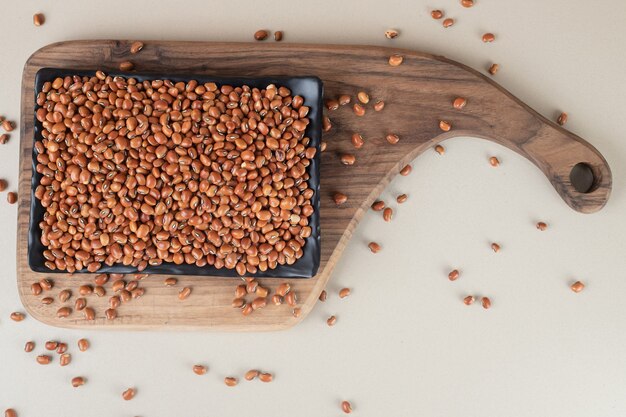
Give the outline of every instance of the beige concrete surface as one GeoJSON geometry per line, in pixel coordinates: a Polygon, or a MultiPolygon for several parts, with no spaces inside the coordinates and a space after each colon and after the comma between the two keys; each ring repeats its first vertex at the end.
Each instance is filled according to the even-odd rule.
{"type": "MultiPolygon", "coordinates": [[[[626,2],[614,0],[590,2],[559,0],[545,1],[477,0],[474,9],[463,9],[457,0],[227,1],[156,1],[4,0],[0,17],[0,114],[18,118],[21,72],[25,60],[36,49],[51,42],[83,38],[109,38],[194,40],[249,40],[256,29],[284,30],[286,42],[350,43],[400,46],[444,55],[481,70],[494,60],[502,66],[496,80],[542,114],[552,118],[562,110],[570,113],[567,127],[596,146],[607,158],[614,175],[613,196],[603,211],[587,216],[568,209],[535,166],[507,149],[478,139],[460,138],[444,143],[448,152],[443,157],[429,151],[414,162],[412,175],[395,179],[383,197],[390,202],[399,192],[410,195],[391,223],[384,223],[378,213],[367,214],[335,271],[328,288],[330,295],[302,324],[286,332],[260,334],[83,332],[49,328],[29,318],[19,324],[11,321],[8,314],[21,308],[15,284],[15,206],[0,203],[0,411],[13,406],[21,417],[178,416],[340,416],[340,400],[351,400],[355,416],[520,417],[524,416],[615,417],[626,416],[626,194],[625,80],[626,2]],[[37,365],[33,355],[22,352],[25,341],[36,340],[38,353],[47,339],[71,342],[75,360],[67,367],[37,365]],[[272,384],[254,382],[227,389],[222,380],[225,375],[241,374],[251,367],[275,373],[272,384]],[[490,296],[494,306],[488,311],[460,302],[469,293],[490,296]],[[438,7],[458,22],[446,31],[428,13],[438,7]],[[81,336],[90,338],[93,349],[80,354],[74,345],[81,336]],[[382,243],[383,251],[373,257],[364,244],[372,238],[382,243]],[[121,391],[133,385],[139,390],[133,402],[122,401],[121,391]],[[195,362],[209,365],[209,373],[201,378],[190,371],[195,362]],[[46,14],[46,24],[38,29],[32,25],[32,14],[40,11],[46,14]],[[78,390],[71,387],[70,378],[82,374],[89,382],[78,390]],[[580,278],[588,287],[576,295],[567,286],[580,278]],[[497,41],[485,46],[479,37],[485,31],[496,33],[497,41]],[[401,36],[392,41],[383,38],[384,29],[399,28],[401,36]],[[461,278],[451,284],[446,272],[453,267],[461,269],[461,278]],[[353,288],[351,297],[340,301],[336,291],[345,286],[353,288]],[[486,160],[496,154],[502,165],[494,170],[486,160]],[[324,323],[330,314],[337,314],[337,324],[331,329],[324,323]],[[550,228],[540,233],[533,224],[542,219],[550,228]],[[491,240],[503,245],[499,254],[490,251],[491,240]]],[[[0,149],[0,173],[13,187],[18,179],[18,135],[0,149]]]]}

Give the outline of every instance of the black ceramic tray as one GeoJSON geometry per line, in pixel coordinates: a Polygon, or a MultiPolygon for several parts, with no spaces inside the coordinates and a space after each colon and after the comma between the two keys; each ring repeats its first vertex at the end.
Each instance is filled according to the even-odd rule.
{"type": "MultiPolygon", "coordinates": [[[[246,276],[265,277],[306,278],[314,276],[319,268],[321,253],[320,223],[319,219],[320,149],[322,126],[322,108],[323,88],[322,81],[316,77],[263,77],[259,78],[231,77],[211,77],[202,75],[142,73],[143,74],[116,72],[107,75],[115,76],[132,77],[140,81],[158,79],[167,79],[175,82],[195,80],[201,83],[214,82],[219,85],[227,84],[235,86],[248,85],[252,87],[263,88],[270,84],[288,87],[294,95],[300,95],[305,99],[304,104],[310,107],[309,117],[310,123],[306,130],[306,134],[311,140],[310,146],[317,147],[317,153],[308,168],[309,178],[309,187],[315,191],[312,201],[314,212],[308,221],[312,231],[303,249],[303,256],[291,265],[278,265],[278,268],[246,276]]],[[[33,271],[46,273],[65,272],[50,269],[45,266],[43,254],[45,248],[41,242],[41,230],[38,224],[43,219],[44,209],[33,193],[43,175],[36,172],[36,152],[33,147],[33,169],[31,193],[31,208],[29,222],[28,257],[29,265],[33,271]]],[[[149,266],[141,273],[154,274],[179,275],[231,276],[238,277],[237,271],[224,268],[217,269],[212,266],[199,267],[195,265],[178,265],[171,263],[164,263],[157,266],[149,266]]],[[[35,80],[35,98],[45,82],[53,80],[58,77],[73,76],[94,76],[96,71],[88,71],[65,69],[43,68],[37,72],[35,80]]],[[[104,265],[97,273],[133,273],[138,272],[135,267],[118,264],[109,266],[104,265]]],[[[41,140],[42,125],[35,117],[33,141],[41,140]]],[[[85,269],[76,273],[89,273],[85,269]]]]}

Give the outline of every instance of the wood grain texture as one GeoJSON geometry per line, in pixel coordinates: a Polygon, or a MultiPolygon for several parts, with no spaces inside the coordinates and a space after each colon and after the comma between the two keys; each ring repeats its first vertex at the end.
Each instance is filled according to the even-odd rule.
{"type": "MultiPolygon", "coordinates": [[[[25,65],[22,84],[21,135],[17,264],[17,282],[22,301],[29,314],[53,326],[122,329],[202,329],[226,331],[263,331],[284,329],[294,325],[310,312],[330,277],[333,269],[363,214],[400,169],[424,151],[442,140],[458,136],[471,136],[495,141],[525,156],[543,171],[558,193],[570,207],[586,214],[603,208],[610,194],[612,178],[606,161],[593,146],[538,114],[491,80],[470,68],[444,58],[407,50],[365,46],[311,45],[271,43],[225,43],[146,41],[144,49],[136,56],[129,53],[130,41],[91,40],[63,42],[47,46],[34,53],[25,65]],[[179,74],[203,74],[219,76],[316,75],[324,81],[326,98],[348,93],[354,98],[357,91],[366,90],[372,98],[364,117],[356,117],[348,105],[329,113],[334,128],[323,136],[329,147],[322,157],[321,174],[321,205],[322,255],[320,271],[314,278],[304,280],[260,279],[261,285],[274,289],[280,282],[290,282],[299,297],[302,315],[295,319],[289,306],[269,306],[246,317],[230,306],[238,280],[231,278],[180,277],[177,287],[168,288],[163,285],[164,276],[152,275],[142,281],[146,291],[145,297],[120,306],[117,320],[107,321],[103,316],[108,297],[89,296],[88,303],[96,309],[97,319],[88,323],[79,312],[66,319],[57,319],[55,312],[61,305],[58,301],[46,307],[30,291],[30,284],[46,276],[30,271],[27,262],[27,235],[30,201],[31,159],[33,142],[34,76],[41,67],[114,70],[124,60],[134,61],[137,71],[179,74]],[[579,161],[588,164],[595,175],[590,193],[578,193],[570,182],[570,171],[579,161]],[[352,132],[360,132],[366,140],[364,147],[356,151],[349,142],[352,132]],[[342,166],[338,157],[345,152],[355,153],[358,162],[352,166],[342,166]],[[349,195],[348,203],[337,207],[330,197],[337,190],[349,195]],[[389,66],[387,60],[392,53],[403,54],[405,63],[398,67],[389,66]],[[457,96],[467,97],[469,104],[462,110],[455,110],[450,103],[457,96]],[[193,287],[192,295],[185,301],[178,300],[177,293],[184,285],[193,287]],[[397,133],[401,138],[398,144],[392,146],[384,140],[386,133],[397,133]],[[383,111],[374,113],[372,105],[378,98],[387,102],[383,111]],[[453,128],[445,133],[439,129],[439,120],[449,121],[453,128]]],[[[54,274],[55,287],[48,295],[55,295],[63,288],[75,288],[84,283],[92,283],[93,275],[54,274]]]]}

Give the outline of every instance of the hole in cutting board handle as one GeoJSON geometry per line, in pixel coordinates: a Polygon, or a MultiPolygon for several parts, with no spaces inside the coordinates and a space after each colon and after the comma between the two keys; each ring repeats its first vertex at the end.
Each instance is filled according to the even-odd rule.
{"type": "Polygon", "coordinates": [[[574,165],[570,173],[570,182],[576,191],[580,193],[590,193],[596,189],[600,181],[596,176],[593,169],[589,164],[582,162],[574,165]]]}

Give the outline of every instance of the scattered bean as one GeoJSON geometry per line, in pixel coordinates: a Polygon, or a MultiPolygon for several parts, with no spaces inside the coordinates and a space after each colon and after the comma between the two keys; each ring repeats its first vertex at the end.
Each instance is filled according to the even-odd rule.
{"type": "Polygon", "coordinates": [[[250,305],[252,304],[245,304],[242,309],[242,313],[244,316],[248,316],[249,315],[253,312],[253,307],[250,305]]]}
{"type": "Polygon", "coordinates": [[[35,342],[31,341],[27,341],[24,348],[24,351],[28,353],[33,351],[35,347],[35,342]]]}
{"type": "Polygon", "coordinates": [[[43,290],[48,291],[53,288],[54,284],[54,283],[52,280],[48,279],[43,279],[39,281],[39,283],[43,290]]]}
{"type": "Polygon", "coordinates": [[[26,317],[24,313],[18,312],[12,312],[10,316],[11,319],[16,322],[20,322],[24,320],[26,317]]]}
{"type": "Polygon", "coordinates": [[[461,2],[462,6],[468,8],[473,7],[474,3],[474,0],[461,0],[461,2]]]}
{"type": "Polygon", "coordinates": [[[337,205],[341,205],[347,202],[348,198],[347,195],[344,194],[339,192],[335,192],[333,195],[333,200],[337,205]]]}
{"type": "Polygon", "coordinates": [[[573,292],[578,293],[582,291],[585,287],[585,286],[581,281],[577,281],[570,286],[572,287],[570,287],[573,292]]]}
{"type": "Polygon", "coordinates": [[[464,304],[469,306],[470,305],[474,303],[475,299],[475,297],[471,295],[467,296],[463,299],[464,304]]]}
{"type": "Polygon", "coordinates": [[[106,296],[106,290],[101,286],[96,286],[93,291],[98,297],[103,297],[105,294],[106,296]]]}
{"type": "Polygon", "coordinates": [[[411,173],[412,169],[413,168],[409,165],[406,165],[401,169],[399,173],[403,176],[407,176],[411,173]]]}
{"type": "Polygon", "coordinates": [[[334,316],[330,316],[327,320],[327,325],[330,327],[334,326],[337,320],[336,316],[332,315],[334,316]]]}
{"type": "Polygon", "coordinates": [[[325,302],[327,298],[327,294],[326,290],[322,290],[322,291],[319,296],[319,301],[324,302],[325,302]]]}
{"type": "Polygon", "coordinates": [[[388,222],[391,221],[393,215],[393,211],[390,207],[386,207],[383,211],[383,217],[384,221],[388,222]]]}
{"type": "Polygon", "coordinates": [[[396,198],[397,203],[401,204],[407,201],[408,198],[407,194],[400,194],[402,195],[398,195],[396,198]]]}
{"type": "Polygon", "coordinates": [[[488,71],[491,75],[495,75],[498,71],[499,69],[499,65],[494,63],[489,67],[488,71]]]}
{"type": "Polygon", "coordinates": [[[360,102],[364,104],[368,104],[370,100],[370,99],[369,95],[365,92],[363,91],[361,91],[357,93],[357,97],[360,102]]]}
{"type": "Polygon", "coordinates": [[[107,320],[114,320],[116,317],[117,319],[117,310],[112,308],[110,308],[105,310],[105,316],[107,320]]]}
{"type": "Polygon", "coordinates": [[[120,71],[126,72],[134,70],[135,64],[129,61],[124,61],[120,63],[119,66],[120,71]]]}
{"type": "Polygon", "coordinates": [[[80,311],[84,310],[87,304],[86,301],[86,299],[81,297],[82,298],[77,298],[75,301],[74,308],[75,310],[80,311]]]}
{"type": "Polygon", "coordinates": [[[338,102],[340,106],[343,106],[348,104],[351,102],[351,98],[350,95],[343,94],[338,97],[338,102]]]}
{"type": "Polygon", "coordinates": [[[130,47],[130,53],[132,54],[136,54],[142,50],[144,46],[143,42],[139,41],[136,41],[132,43],[130,47]]]}
{"type": "Polygon", "coordinates": [[[274,40],[280,42],[278,41],[282,41],[283,37],[283,32],[281,31],[275,31],[274,34],[274,40]]]}
{"type": "Polygon", "coordinates": [[[5,145],[3,144],[7,144],[10,138],[10,135],[5,133],[0,135],[0,144],[5,145]]]}
{"type": "Polygon", "coordinates": [[[327,143],[326,141],[322,141],[320,145],[320,151],[323,152],[325,151],[327,147],[327,143]]]}
{"type": "Polygon", "coordinates": [[[95,311],[93,308],[89,307],[85,307],[84,311],[83,309],[84,316],[86,320],[91,321],[95,320],[95,311]]]}
{"type": "Polygon", "coordinates": [[[396,54],[390,56],[388,62],[390,66],[396,67],[402,64],[403,60],[404,59],[402,55],[396,54]]]}
{"type": "Polygon", "coordinates": [[[398,135],[394,134],[387,134],[386,137],[385,136],[387,142],[393,145],[398,143],[400,139],[400,138],[398,135]]]}
{"type": "Polygon", "coordinates": [[[342,154],[340,158],[341,163],[344,165],[352,165],[355,163],[356,159],[356,157],[352,154],[342,154]]]}
{"type": "Polygon", "coordinates": [[[431,12],[431,16],[432,18],[437,20],[442,18],[444,15],[442,11],[440,10],[434,10],[432,11],[431,12]]]}
{"type": "Polygon", "coordinates": [[[351,137],[351,142],[353,146],[357,149],[359,149],[363,146],[364,142],[363,136],[358,133],[353,133],[351,137]]]}
{"type": "Polygon", "coordinates": [[[277,294],[274,294],[271,299],[271,302],[275,305],[281,305],[283,301],[283,297],[277,294]]]}
{"type": "Polygon", "coordinates": [[[498,158],[494,156],[492,156],[491,158],[490,156],[489,162],[492,167],[498,167],[500,163],[498,158]]]}
{"type": "Polygon", "coordinates": [[[445,148],[441,145],[436,145],[434,149],[440,155],[444,155],[445,153],[445,148]]]}
{"type": "Polygon", "coordinates": [[[374,242],[370,242],[368,245],[368,246],[372,253],[377,253],[381,250],[381,246],[378,243],[374,242]]]}
{"type": "Polygon", "coordinates": [[[267,305],[267,301],[266,298],[262,297],[257,297],[252,301],[251,305],[254,311],[255,310],[260,309],[265,307],[267,305]]]}
{"type": "Polygon", "coordinates": [[[499,244],[495,243],[492,243],[491,246],[492,250],[496,253],[498,253],[499,252],[501,248],[499,244]]]}
{"type": "Polygon", "coordinates": [[[232,302],[231,301],[231,306],[234,308],[242,308],[245,304],[245,299],[241,298],[234,298],[232,302]]]}
{"type": "Polygon", "coordinates": [[[135,388],[129,388],[122,393],[122,398],[127,401],[131,400],[135,397],[136,393],[136,392],[135,388]]]}
{"type": "Polygon", "coordinates": [[[68,348],[68,347],[67,343],[61,342],[59,342],[57,347],[56,349],[56,353],[58,354],[62,354],[66,352],[68,348]]]}
{"type": "Polygon", "coordinates": [[[202,375],[206,374],[208,369],[206,366],[202,365],[194,365],[193,368],[193,372],[198,375],[202,375]]]}
{"type": "Polygon", "coordinates": [[[260,373],[258,376],[259,380],[266,383],[272,382],[273,378],[273,375],[270,373],[260,373]]]}
{"type": "Polygon", "coordinates": [[[292,309],[292,314],[295,318],[299,318],[301,315],[301,308],[299,307],[292,309]]]}
{"type": "Polygon", "coordinates": [[[72,378],[71,383],[73,387],[79,387],[85,384],[86,381],[84,377],[79,377],[81,376],[72,378]]]}
{"type": "Polygon", "coordinates": [[[234,377],[226,377],[225,379],[224,377],[224,382],[227,386],[232,387],[236,386],[238,383],[238,379],[234,377]]]}
{"type": "Polygon", "coordinates": [[[244,378],[249,381],[253,380],[254,379],[259,376],[260,372],[257,370],[250,370],[245,373],[244,378]]]}
{"type": "Polygon", "coordinates": [[[446,132],[450,131],[452,126],[451,125],[449,122],[442,120],[439,123],[439,127],[442,131],[446,132]]]}
{"type": "Polygon", "coordinates": [[[190,295],[192,291],[193,290],[189,287],[183,287],[185,288],[181,289],[178,295],[178,297],[180,300],[184,300],[188,298],[190,295]]]}
{"type": "Polygon", "coordinates": [[[323,132],[329,132],[332,128],[332,123],[330,118],[326,116],[324,116],[322,120],[322,128],[323,132]]]}
{"type": "Polygon", "coordinates": [[[344,413],[348,414],[352,412],[352,407],[350,402],[348,401],[342,401],[341,406],[341,408],[344,413]]]}
{"type": "Polygon", "coordinates": [[[79,294],[84,296],[91,295],[93,292],[93,287],[90,285],[81,285],[79,288],[79,294]]]}
{"type": "Polygon", "coordinates": [[[98,286],[102,286],[106,284],[109,280],[109,275],[107,274],[97,274],[94,279],[94,283],[98,286]]]}
{"type": "Polygon", "coordinates": [[[60,366],[66,366],[70,364],[71,362],[71,354],[67,353],[63,353],[65,354],[61,354],[59,360],[60,366]]]}
{"type": "Polygon", "coordinates": [[[489,309],[491,306],[491,302],[489,298],[487,297],[482,297],[481,302],[483,308],[485,309],[489,309]]]}
{"type": "Polygon", "coordinates": [[[52,357],[48,355],[38,355],[36,359],[38,363],[42,365],[46,365],[48,364],[52,361],[52,357]]]}
{"type": "Polygon", "coordinates": [[[33,16],[33,24],[38,27],[43,25],[45,22],[45,18],[44,14],[40,13],[38,13],[33,16]]]}
{"type": "Polygon", "coordinates": [[[17,412],[13,409],[6,409],[5,412],[4,416],[7,417],[18,417],[17,412]]]}
{"type": "Polygon", "coordinates": [[[328,99],[325,101],[325,105],[328,110],[333,111],[338,109],[339,107],[339,103],[337,100],[333,99],[328,99]]]}
{"type": "Polygon", "coordinates": [[[342,288],[339,292],[339,296],[341,299],[345,298],[349,296],[351,291],[350,292],[350,288],[342,288]]]}
{"type": "Polygon", "coordinates": [[[397,30],[393,29],[388,29],[390,30],[386,30],[384,34],[387,39],[395,39],[399,34],[399,32],[397,30]]]}
{"type": "Polygon", "coordinates": [[[63,303],[67,301],[71,298],[72,293],[71,290],[67,289],[63,289],[65,290],[60,291],[58,295],[58,297],[59,301],[63,303]]]}
{"type": "Polygon", "coordinates": [[[259,30],[254,33],[254,39],[258,41],[266,40],[269,35],[269,32],[266,30],[259,30]]]}
{"type": "Polygon", "coordinates": [[[31,293],[36,296],[40,295],[42,292],[42,288],[40,284],[38,283],[34,283],[32,284],[31,285],[31,293]]]}
{"type": "Polygon", "coordinates": [[[482,40],[483,42],[488,43],[493,42],[495,39],[495,35],[491,33],[485,33],[484,35],[483,33],[482,40]]]}
{"type": "Polygon", "coordinates": [[[558,116],[557,121],[557,123],[561,126],[562,126],[567,122],[568,118],[568,114],[564,112],[563,112],[558,116]]]}
{"type": "Polygon", "coordinates": [[[366,111],[364,107],[360,104],[358,103],[354,103],[353,106],[353,111],[355,115],[360,117],[364,116],[366,111]]]}
{"type": "Polygon", "coordinates": [[[173,277],[169,277],[171,278],[166,278],[164,282],[165,286],[171,287],[172,286],[176,285],[178,281],[178,279],[173,277]]]}
{"type": "Polygon", "coordinates": [[[383,110],[383,109],[385,106],[385,102],[382,100],[378,100],[374,105],[374,110],[378,112],[383,110]]]}
{"type": "Polygon", "coordinates": [[[468,100],[462,97],[457,97],[453,102],[453,107],[456,109],[463,109],[466,105],[468,100]]]}
{"type": "Polygon", "coordinates": [[[291,291],[284,296],[284,301],[290,306],[296,306],[297,304],[298,299],[296,293],[293,291],[291,291]]]}
{"type": "Polygon", "coordinates": [[[55,300],[51,297],[45,297],[41,299],[41,303],[45,305],[48,305],[53,303],[54,301],[55,300]]]}
{"type": "Polygon", "coordinates": [[[450,281],[456,281],[459,277],[460,274],[458,270],[456,268],[449,273],[448,277],[450,281]]]}
{"type": "Polygon", "coordinates": [[[2,179],[0,179],[0,192],[2,192],[6,190],[8,186],[8,184],[6,180],[2,179]]]}
{"type": "Polygon", "coordinates": [[[87,339],[83,338],[79,340],[78,340],[77,344],[80,351],[83,352],[89,349],[90,345],[89,341],[87,339]]]}
{"type": "Polygon", "coordinates": [[[544,222],[539,222],[536,224],[536,228],[541,231],[545,231],[547,228],[548,227],[546,223],[544,222]]]}
{"type": "Polygon", "coordinates": [[[442,24],[444,28],[447,28],[453,26],[455,22],[454,19],[450,18],[445,18],[442,24]]]}
{"type": "Polygon", "coordinates": [[[283,297],[290,292],[291,288],[289,283],[281,283],[277,288],[276,293],[281,296],[283,297]]]}
{"type": "Polygon", "coordinates": [[[372,210],[377,211],[381,211],[385,208],[385,204],[384,201],[378,200],[371,205],[372,210]]]}
{"type": "Polygon", "coordinates": [[[47,350],[52,351],[56,350],[58,346],[58,342],[56,341],[47,341],[45,344],[46,351],[47,350]]]}
{"type": "Polygon", "coordinates": [[[11,121],[7,120],[4,120],[2,123],[2,127],[5,131],[10,132],[14,130],[15,128],[15,123],[11,121]]]}
{"type": "Polygon", "coordinates": [[[14,192],[9,192],[7,195],[7,202],[10,204],[15,204],[17,201],[17,194],[14,192]]]}

